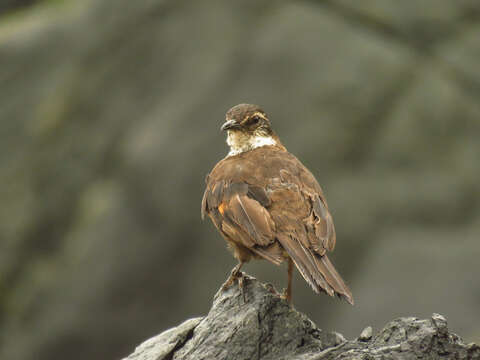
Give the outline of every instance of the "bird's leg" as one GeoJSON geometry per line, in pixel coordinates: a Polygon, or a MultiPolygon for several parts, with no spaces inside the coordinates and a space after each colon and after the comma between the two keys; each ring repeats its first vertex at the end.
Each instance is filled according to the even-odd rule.
{"type": "Polygon", "coordinates": [[[244,287],[244,277],[242,272],[241,272],[237,275],[238,277],[238,283],[240,290],[244,303],[246,303],[246,299],[244,287]]]}
{"type": "Polygon", "coordinates": [[[239,285],[243,292],[243,275],[240,270],[244,263],[245,262],[239,261],[239,263],[233,268],[229,277],[222,287],[222,290],[225,290],[233,284],[236,279],[239,279],[239,285]]]}
{"type": "Polygon", "coordinates": [[[293,261],[289,256],[288,263],[288,268],[287,272],[288,276],[288,282],[287,287],[284,291],[282,297],[283,298],[287,300],[290,304],[292,301],[292,281],[293,265],[293,261]]]}

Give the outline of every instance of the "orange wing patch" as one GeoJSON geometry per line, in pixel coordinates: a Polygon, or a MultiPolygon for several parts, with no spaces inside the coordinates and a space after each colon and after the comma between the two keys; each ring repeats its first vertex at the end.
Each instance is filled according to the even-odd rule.
{"type": "Polygon", "coordinates": [[[223,202],[219,204],[218,209],[219,211],[222,215],[223,216],[225,212],[227,205],[226,207],[226,203],[223,202]]]}

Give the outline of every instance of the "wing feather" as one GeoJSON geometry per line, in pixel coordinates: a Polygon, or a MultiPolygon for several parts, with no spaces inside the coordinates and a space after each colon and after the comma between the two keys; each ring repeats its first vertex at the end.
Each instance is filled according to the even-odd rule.
{"type": "Polygon", "coordinates": [[[206,213],[210,215],[216,226],[230,238],[260,255],[277,264],[283,260],[276,249],[269,247],[275,240],[275,224],[266,208],[260,202],[267,204],[270,202],[265,191],[263,191],[257,186],[250,189],[249,185],[245,183],[227,183],[224,181],[219,181],[208,185],[205,193],[202,208],[202,213],[206,213]],[[260,201],[252,197],[258,196],[260,201]]]}
{"type": "Polygon", "coordinates": [[[275,225],[272,220],[268,211],[255,200],[251,199],[246,196],[241,196],[237,194],[230,201],[227,211],[231,210],[234,221],[241,227],[248,231],[248,232],[252,237],[257,245],[265,246],[271,243],[274,238],[274,231],[275,225]]]}
{"type": "Polygon", "coordinates": [[[282,182],[276,183],[271,193],[271,198],[274,199],[271,212],[277,227],[276,237],[292,259],[299,271],[315,292],[323,291],[332,296],[336,294],[346,299],[350,303],[354,302],[350,291],[326,255],[326,252],[334,249],[336,237],[332,218],[320,187],[312,175],[310,180],[316,186],[308,186],[308,181],[304,182],[306,176],[302,179],[291,172],[283,169],[280,173],[282,182]]]}
{"type": "Polygon", "coordinates": [[[323,248],[329,251],[333,251],[335,246],[336,241],[336,237],[335,230],[332,218],[330,213],[327,208],[326,203],[319,194],[315,194],[312,203],[312,212],[315,218],[314,223],[314,229],[316,237],[319,239],[323,248]]]}

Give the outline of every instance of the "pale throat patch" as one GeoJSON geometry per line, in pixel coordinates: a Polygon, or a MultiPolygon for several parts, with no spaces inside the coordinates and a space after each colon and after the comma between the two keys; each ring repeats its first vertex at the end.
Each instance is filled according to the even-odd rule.
{"type": "Polygon", "coordinates": [[[277,142],[270,136],[261,133],[252,135],[248,135],[240,131],[233,131],[229,130],[226,142],[229,146],[230,150],[227,156],[237,155],[241,153],[255,149],[259,147],[271,145],[277,145],[277,142]]]}

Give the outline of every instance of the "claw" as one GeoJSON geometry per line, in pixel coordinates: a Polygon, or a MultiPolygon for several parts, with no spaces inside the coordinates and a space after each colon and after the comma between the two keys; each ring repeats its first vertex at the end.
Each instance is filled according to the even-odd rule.
{"type": "Polygon", "coordinates": [[[232,270],[229,277],[222,287],[222,290],[224,290],[231,286],[234,282],[235,280],[240,278],[243,277],[243,273],[240,270],[243,264],[244,263],[240,263],[236,265],[232,270]]]}
{"type": "Polygon", "coordinates": [[[229,277],[222,287],[222,291],[224,291],[230,287],[236,281],[234,280],[238,280],[238,283],[244,302],[246,302],[246,298],[245,294],[244,287],[245,282],[244,273],[240,271],[240,269],[243,264],[244,263],[239,263],[234,269],[233,268],[229,277]]]}
{"type": "Polygon", "coordinates": [[[235,280],[239,279],[243,277],[243,273],[234,271],[236,269],[233,269],[229,277],[222,287],[222,290],[225,290],[229,288],[235,281],[235,280]]]}
{"type": "Polygon", "coordinates": [[[268,291],[270,291],[273,295],[281,297],[281,294],[278,293],[272,284],[268,283],[266,285],[268,291]]]}
{"type": "Polygon", "coordinates": [[[283,291],[281,295],[280,293],[280,298],[287,301],[290,305],[291,303],[291,293],[289,293],[288,287],[287,289],[283,289],[283,291]]]}

